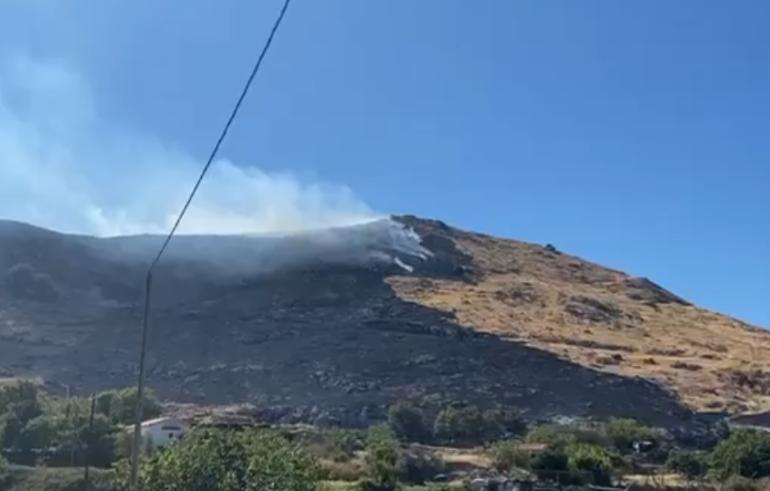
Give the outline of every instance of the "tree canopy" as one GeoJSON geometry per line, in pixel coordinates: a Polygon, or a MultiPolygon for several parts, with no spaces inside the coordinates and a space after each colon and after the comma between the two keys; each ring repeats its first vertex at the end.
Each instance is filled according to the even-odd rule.
{"type": "MultiPolygon", "coordinates": [[[[315,461],[297,445],[290,442],[275,432],[255,430],[236,432],[217,430],[200,430],[191,432],[181,441],[148,456],[141,462],[140,485],[144,491],[254,491],[276,490],[287,491],[311,491],[316,490],[319,474],[315,461]]],[[[124,486],[128,476],[125,465],[120,473],[124,486]]]]}

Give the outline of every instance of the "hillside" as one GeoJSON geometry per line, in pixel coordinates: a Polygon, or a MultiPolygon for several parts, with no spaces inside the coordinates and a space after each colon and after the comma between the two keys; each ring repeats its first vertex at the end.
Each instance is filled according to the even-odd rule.
{"type": "MultiPolygon", "coordinates": [[[[360,226],[280,237],[189,236],[177,239],[156,274],[154,309],[148,359],[149,384],[166,400],[199,404],[253,403],[266,419],[363,424],[382,416],[387,405],[402,398],[417,401],[428,409],[453,402],[518,406],[529,418],[633,416],[658,425],[679,425],[691,420],[691,409],[761,410],[770,406],[770,375],[758,364],[770,348],[770,335],[729,318],[693,306],[647,280],[636,279],[545,247],[455,230],[437,221],[400,217],[360,226]]],[[[161,238],[148,236],[103,239],[61,234],[13,222],[0,222],[0,377],[40,377],[53,387],[67,385],[79,392],[133,383],[143,278],[149,254],[161,238]]]]}
{"type": "Polygon", "coordinates": [[[635,278],[558,251],[552,246],[543,246],[455,230],[439,222],[407,218],[406,222],[415,227],[425,242],[451,240],[473,267],[473,281],[458,281],[397,276],[388,280],[400,298],[454,314],[462,325],[551,352],[562,358],[603,372],[648,378],[672,389],[688,406],[700,410],[757,411],[770,409],[770,372],[766,366],[770,355],[770,332],[751,326],[732,318],[694,306],[645,278],[635,278]]]}

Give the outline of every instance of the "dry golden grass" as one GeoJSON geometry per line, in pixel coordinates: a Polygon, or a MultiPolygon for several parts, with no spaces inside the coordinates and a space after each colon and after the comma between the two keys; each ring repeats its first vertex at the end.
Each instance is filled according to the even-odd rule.
{"type": "Polygon", "coordinates": [[[674,391],[687,405],[700,410],[758,411],[770,409],[770,376],[766,363],[770,358],[770,332],[750,326],[735,319],[690,305],[674,302],[662,303],[628,297],[630,276],[565,254],[551,252],[538,245],[455,231],[437,230],[426,231],[449,236],[459,250],[471,257],[478,280],[474,282],[401,276],[389,278],[390,284],[401,298],[451,313],[463,325],[549,351],[563,358],[597,370],[652,379],[674,391]],[[595,315],[581,316],[582,301],[608,309],[595,315]]]}

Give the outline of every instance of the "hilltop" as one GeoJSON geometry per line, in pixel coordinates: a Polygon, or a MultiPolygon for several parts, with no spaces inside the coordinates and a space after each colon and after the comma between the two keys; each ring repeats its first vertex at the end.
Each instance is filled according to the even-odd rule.
{"type": "MultiPolygon", "coordinates": [[[[528,418],[632,416],[654,424],[672,426],[687,423],[698,410],[754,411],[770,408],[770,374],[759,364],[770,348],[770,333],[694,306],[647,279],[634,278],[543,246],[458,230],[437,221],[406,216],[358,226],[287,236],[180,236],[156,274],[156,294],[148,359],[149,382],[164,400],[202,405],[251,403],[266,419],[361,424],[382,417],[388,404],[398,400],[413,400],[428,408],[464,401],[482,406],[518,406],[528,418]]],[[[150,251],[161,238],[152,236],[99,238],[62,234],[13,222],[0,222],[0,377],[39,377],[53,387],[67,385],[79,392],[131,384],[134,376],[143,277],[150,251]]]]}

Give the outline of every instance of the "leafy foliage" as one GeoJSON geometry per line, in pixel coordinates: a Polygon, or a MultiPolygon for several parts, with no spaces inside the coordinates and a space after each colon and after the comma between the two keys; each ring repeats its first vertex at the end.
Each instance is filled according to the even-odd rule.
{"type": "MultiPolygon", "coordinates": [[[[137,399],[137,389],[132,387],[122,389],[106,391],[99,394],[96,401],[96,411],[108,417],[113,422],[117,424],[127,425],[134,422],[135,414],[135,407],[137,399]]],[[[144,420],[154,418],[161,415],[162,409],[153,391],[147,388],[143,393],[142,411],[144,420]]]]}
{"type": "Polygon", "coordinates": [[[580,482],[588,478],[591,484],[606,486],[611,485],[612,459],[612,455],[605,449],[599,446],[585,443],[577,443],[567,447],[566,452],[568,463],[568,467],[572,474],[575,482],[580,482]]]}
{"type": "Polygon", "coordinates": [[[508,437],[522,434],[526,432],[527,426],[519,411],[511,408],[498,408],[485,411],[482,416],[484,424],[485,438],[487,441],[504,437],[508,437]]]}
{"type": "MultiPolygon", "coordinates": [[[[38,435],[34,435],[35,427],[25,432],[25,426],[30,422],[41,416],[43,412],[41,405],[38,399],[38,387],[30,382],[22,381],[12,384],[5,385],[0,388],[0,410],[3,430],[1,443],[3,448],[15,448],[23,446],[26,440],[33,439],[38,435]]],[[[39,427],[39,422],[34,425],[39,427]]]]}
{"type": "Polygon", "coordinates": [[[417,407],[405,402],[399,402],[390,407],[388,413],[388,424],[395,434],[401,439],[405,441],[417,441],[419,442],[427,440],[430,435],[430,431],[425,423],[423,414],[417,407]]]}
{"type": "Polygon", "coordinates": [[[446,467],[444,461],[431,452],[412,448],[401,452],[398,461],[398,475],[399,481],[414,484],[424,484],[435,476],[446,471],[446,467]]]}
{"type": "Polygon", "coordinates": [[[434,423],[434,435],[440,441],[454,444],[469,445],[483,443],[521,433],[526,429],[526,425],[518,412],[510,409],[497,409],[482,411],[473,405],[463,407],[448,407],[439,412],[434,423]]]}
{"type": "Polygon", "coordinates": [[[478,435],[483,425],[483,419],[481,411],[475,406],[457,408],[451,407],[446,408],[439,412],[434,422],[434,434],[438,440],[450,443],[462,444],[473,443],[478,439],[478,435]]]}
{"type": "MultiPolygon", "coordinates": [[[[41,456],[49,463],[55,465],[69,464],[73,461],[81,465],[87,460],[93,465],[106,467],[113,463],[115,456],[115,440],[119,433],[118,426],[128,420],[132,420],[136,393],[134,389],[115,390],[101,393],[98,397],[93,424],[93,428],[89,428],[90,399],[81,397],[60,398],[42,393],[35,384],[24,381],[0,387],[0,446],[13,450],[13,462],[32,465],[41,456]]],[[[152,393],[148,391],[144,401],[151,416],[160,415],[160,406],[152,393]]]]}
{"type": "Polygon", "coordinates": [[[565,452],[561,449],[550,448],[542,452],[537,454],[532,458],[531,465],[531,469],[535,472],[539,479],[549,481],[555,481],[563,483],[570,483],[567,478],[569,467],[569,459],[565,452]]]}
{"type": "Polygon", "coordinates": [[[49,416],[41,415],[27,422],[21,430],[16,440],[15,445],[23,449],[41,449],[50,447],[54,442],[58,436],[55,424],[49,416]]]}
{"type": "Polygon", "coordinates": [[[608,438],[600,431],[566,425],[552,424],[546,424],[534,427],[525,436],[526,441],[532,443],[542,443],[552,447],[563,448],[571,444],[582,443],[603,446],[608,446],[608,438]]]}
{"type": "Polygon", "coordinates": [[[713,476],[718,479],[723,480],[735,475],[753,478],[758,478],[770,476],[770,435],[756,430],[743,429],[734,432],[726,439],[720,442],[712,452],[710,457],[711,471],[713,476]]]}
{"type": "Polygon", "coordinates": [[[702,477],[706,474],[708,467],[708,461],[707,456],[704,452],[683,450],[679,449],[675,449],[670,452],[665,466],[670,470],[684,475],[689,479],[694,479],[702,477]]]}
{"type": "Polygon", "coordinates": [[[654,430],[630,418],[614,418],[609,421],[606,427],[606,435],[615,447],[622,452],[629,450],[635,441],[648,440],[656,440],[656,435],[654,430]]]}
{"type": "Polygon", "coordinates": [[[362,489],[373,491],[389,491],[397,488],[397,467],[399,455],[399,447],[396,438],[387,426],[379,425],[370,428],[367,435],[366,444],[366,460],[368,476],[368,480],[362,483],[362,489]]]}
{"type": "MultiPolygon", "coordinates": [[[[300,448],[274,432],[261,431],[232,432],[216,430],[193,431],[183,440],[151,455],[141,463],[140,488],[147,491],[255,491],[259,490],[312,491],[316,489],[318,478],[318,469],[314,460],[300,448]]],[[[124,487],[128,476],[127,469],[124,465],[120,473],[124,487]]]]}

